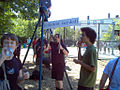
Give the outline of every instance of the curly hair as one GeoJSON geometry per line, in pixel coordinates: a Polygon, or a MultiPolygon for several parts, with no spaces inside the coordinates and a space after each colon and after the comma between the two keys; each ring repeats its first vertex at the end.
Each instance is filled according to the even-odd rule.
{"type": "Polygon", "coordinates": [[[84,27],[80,29],[82,30],[80,31],[85,32],[86,36],[90,39],[91,43],[94,44],[96,39],[97,35],[94,29],[93,29],[89,27],[84,27]]]}
{"type": "Polygon", "coordinates": [[[6,39],[10,39],[14,41],[16,41],[16,43],[17,45],[19,41],[18,40],[17,36],[16,35],[11,33],[6,33],[8,34],[4,34],[1,38],[1,44],[3,47],[3,41],[6,39]]]}

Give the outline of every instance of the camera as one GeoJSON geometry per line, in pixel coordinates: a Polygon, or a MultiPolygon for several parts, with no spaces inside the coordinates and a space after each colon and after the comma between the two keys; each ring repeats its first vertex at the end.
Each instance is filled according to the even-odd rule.
{"type": "MultiPolygon", "coordinates": [[[[42,6],[43,7],[50,8],[51,6],[51,0],[40,0],[40,5],[43,5],[42,6]]],[[[40,7],[41,7],[41,6],[40,6],[40,7]]]]}

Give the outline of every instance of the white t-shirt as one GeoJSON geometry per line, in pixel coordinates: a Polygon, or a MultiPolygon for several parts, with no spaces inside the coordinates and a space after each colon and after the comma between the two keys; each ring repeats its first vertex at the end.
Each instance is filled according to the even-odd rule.
{"type": "MultiPolygon", "coordinates": [[[[119,59],[115,69],[114,73],[112,77],[112,80],[110,86],[110,90],[120,90],[120,57],[119,59]]],[[[110,60],[106,66],[105,67],[105,68],[103,72],[109,76],[109,78],[110,78],[113,68],[113,67],[115,63],[118,58],[116,58],[111,60],[110,60]]]]}

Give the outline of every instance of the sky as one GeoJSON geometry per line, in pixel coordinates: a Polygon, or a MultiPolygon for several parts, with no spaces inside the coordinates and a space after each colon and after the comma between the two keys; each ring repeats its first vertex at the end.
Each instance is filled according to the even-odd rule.
{"type": "Polygon", "coordinates": [[[90,20],[97,19],[103,19],[108,18],[108,13],[110,13],[110,17],[113,18],[117,15],[119,15],[120,17],[120,0],[51,0],[52,5],[51,8],[51,18],[50,16],[49,21],[61,20],[66,19],[74,18],[79,17],[79,20],[87,20],[87,16],[90,16],[90,20]]]}

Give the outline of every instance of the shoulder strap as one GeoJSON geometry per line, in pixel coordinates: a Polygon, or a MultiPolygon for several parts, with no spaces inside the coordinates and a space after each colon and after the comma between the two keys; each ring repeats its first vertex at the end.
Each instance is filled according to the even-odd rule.
{"type": "Polygon", "coordinates": [[[4,77],[6,81],[7,79],[6,72],[5,65],[3,62],[2,67],[4,73],[4,77]]]}
{"type": "Polygon", "coordinates": [[[7,87],[4,87],[5,90],[10,90],[9,82],[8,82],[6,74],[5,64],[3,62],[2,67],[4,74],[4,78],[5,82],[4,85],[5,83],[7,87]]]}
{"type": "Polygon", "coordinates": [[[113,75],[117,64],[120,57],[119,56],[115,63],[111,74],[109,82],[108,87],[109,88],[112,78],[113,75]]]}

